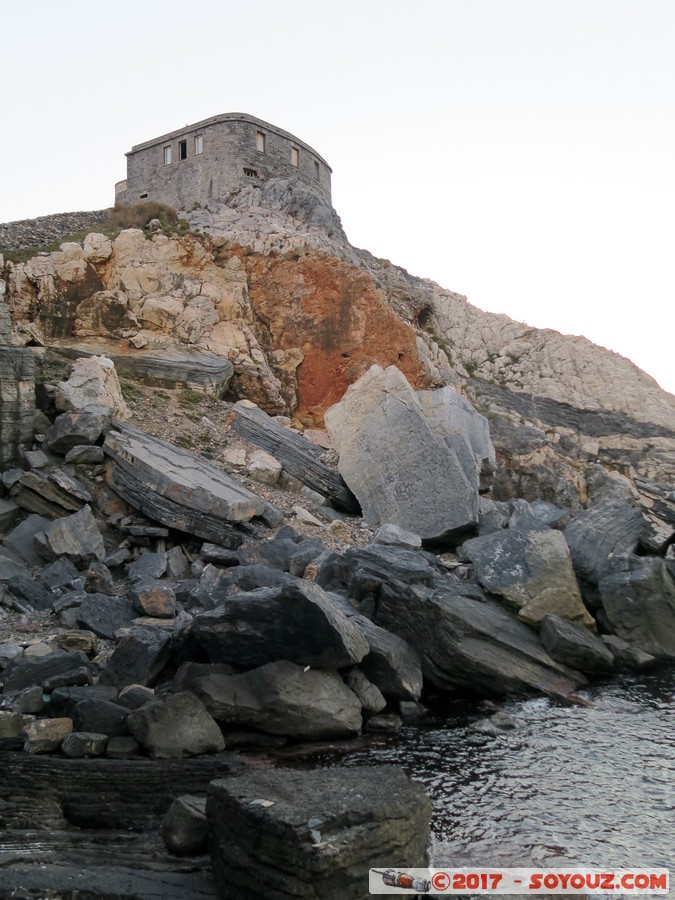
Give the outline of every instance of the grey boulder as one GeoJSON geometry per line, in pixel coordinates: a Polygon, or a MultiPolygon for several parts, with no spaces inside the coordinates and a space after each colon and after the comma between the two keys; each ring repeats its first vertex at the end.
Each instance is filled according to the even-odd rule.
{"type": "Polygon", "coordinates": [[[353,736],[361,730],[361,703],[336,673],[302,667],[287,661],[277,661],[240,675],[209,675],[197,680],[193,689],[202,700],[214,718],[223,725],[252,727],[268,733],[285,735],[304,740],[332,739],[353,736]]]}
{"type": "Polygon", "coordinates": [[[361,661],[368,651],[368,643],[358,628],[342,611],[329,595],[317,585],[298,579],[278,586],[233,594],[214,609],[195,615],[191,635],[205,648],[212,662],[232,663],[244,667],[256,666],[282,659],[300,664],[328,668],[335,668],[352,665],[361,661]]]}
{"type": "Polygon", "coordinates": [[[487,599],[480,590],[449,576],[442,588],[431,589],[420,585],[407,586],[394,582],[383,586],[377,605],[376,623],[401,636],[419,651],[425,678],[442,689],[451,691],[466,690],[486,696],[545,694],[565,698],[586,680],[581,674],[556,662],[548,655],[537,634],[497,601],[487,599]]]}
{"type": "Polygon", "coordinates": [[[153,759],[181,758],[222,751],[225,745],[220,729],[200,700],[190,692],[183,692],[149,703],[130,713],[127,718],[127,726],[129,731],[153,759]]]}
{"type": "Polygon", "coordinates": [[[544,526],[530,525],[529,527],[511,528],[478,537],[464,543],[460,551],[472,561],[477,581],[490,593],[503,597],[507,603],[517,609],[519,618],[529,625],[537,626],[545,616],[551,614],[586,625],[593,625],[593,619],[584,606],[573,569],[568,546],[562,533],[544,526]]]}
{"type": "Polygon", "coordinates": [[[599,589],[606,620],[612,631],[631,645],[657,658],[671,661],[675,660],[675,581],[669,572],[667,562],[660,558],[625,555],[613,560],[614,571],[601,580],[599,589]]]}
{"type": "Polygon", "coordinates": [[[478,486],[471,484],[455,451],[435,433],[423,411],[417,396],[403,374],[393,365],[385,370],[375,364],[349,388],[341,401],[330,408],[325,415],[326,426],[339,454],[339,471],[360,502],[366,522],[373,526],[392,523],[427,540],[451,537],[476,525],[478,521],[478,486]]]}
{"type": "Polygon", "coordinates": [[[554,615],[548,615],[541,621],[540,636],[543,644],[549,654],[554,660],[589,674],[610,672],[614,666],[613,655],[601,639],[590,632],[587,628],[554,615]]]}

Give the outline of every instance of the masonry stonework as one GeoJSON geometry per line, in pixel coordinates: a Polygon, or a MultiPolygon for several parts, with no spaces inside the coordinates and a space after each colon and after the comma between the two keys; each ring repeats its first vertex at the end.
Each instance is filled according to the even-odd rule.
{"type": "Polygon", "coordinates": [[[246,184],[262,182],[272,177],[285,177],[303,180],[331,203],[331,168],[315,150],[288,132],[247,114],[227,113],[213,117],[134,146],[127,154],[127,179],[115,185],[115,203],[134,203],[141,199],[153,199],[182,210],[190,210],[198,206],[206,207],[212,201],[220,201],[246,184]]]}

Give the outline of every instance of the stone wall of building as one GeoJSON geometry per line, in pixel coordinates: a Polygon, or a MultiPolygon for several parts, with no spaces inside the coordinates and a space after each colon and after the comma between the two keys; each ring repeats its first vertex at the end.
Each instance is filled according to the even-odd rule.
{"type": "Polygon", "coordinates": [[[116,203],[134,203],[141,199],[155,199],[181,210],[188,210],[224,199],[231,193],[246,184],[262,182],[272,177],[289,177],[305,182],[331,202],[331,168],[315,150],[291,134],[252,116],[236,113],[216,116],[135,146],[127,154],[127,179],[116,186],[116,203]]]}

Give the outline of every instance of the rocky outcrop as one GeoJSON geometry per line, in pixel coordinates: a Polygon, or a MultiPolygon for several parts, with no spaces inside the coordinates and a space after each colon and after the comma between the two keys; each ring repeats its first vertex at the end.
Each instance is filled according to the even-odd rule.
{"type": "Polygon", "coordinates": [[[477,589],[449,576],[441,587],[434,589],[417,585],[407,586],[391,581],[381,588],[375,618],[377,623],[407,640],[421,655],[424,676],[433,684],[446,690],[479,690],[490,696],[506,693],[520,695],[534,691],[565,698],[585,679],[578,673],[556,662],[549,656],[535,633],[496,602],[488,599],[477,589]]]}

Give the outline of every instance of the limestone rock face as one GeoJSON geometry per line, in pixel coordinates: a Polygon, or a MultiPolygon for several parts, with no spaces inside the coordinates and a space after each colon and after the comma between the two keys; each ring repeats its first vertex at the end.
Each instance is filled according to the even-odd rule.
{"type": "MultiPolygon", "coordinates": [[[[395,364],[416,388],[430,387],[430,380],[418,356],[413,328],[392,311],[382,293],[367,274],[339,260],[304,255],[298,259],[245,257],[250,286],[249,293],[253,313],[274,337],[274,351],[301,354],[302,365],[295,372],[297,380],[297,415],[308,424],[321,425],[324,411],[342,397],[347,388],[375,363],[385,366],[395,364]]],[[[283,358],[272,355],[269,361],[283,381],[283,358]]]]}
{"type": "Polygon", "coordinates": [[[385,370],[378,366],[374,366],[350,387],[342,401],[329,409],[325,417],[328,430],[339,454],[339,470],[361,504],[367,523],[376,526],[391,522],[425,539],[436,539],[473,527],[478,522],[478,503],[477,484],[471,485],[455,452],[435,434],[422,410],[417,396],[401,372],[394,365],[385,370]]]}
{"type": "Polygon", "coordinates": [[[55,402],[58,410],[81,410],[93,404],[108,407],[116,419],[124,420],[130,415],[122,394],[114,364],[109,358],[93,356],[77,359],[74,363],[68,380],[57,385],[55,393],[55,402]]]}

